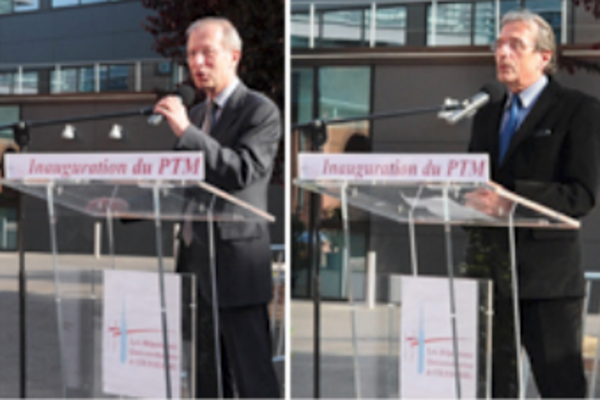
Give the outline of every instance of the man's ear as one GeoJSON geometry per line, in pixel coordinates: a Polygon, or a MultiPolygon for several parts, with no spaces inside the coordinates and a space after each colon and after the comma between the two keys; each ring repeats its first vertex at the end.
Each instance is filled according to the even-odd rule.
{"type": "Polygon", "coordinates": [[[239,64],[241,57],[241,51],[239,50],[233,50],[232,53],[232,60],[236,66],[236,68],[239,64]]]}
{"type": "Polygon", "coordinates": [[[549,63],[550,63],[552,56],[552,52],[550,51],[540,51],[539,53],[541,57],[541,70],[544,71],[549,63]]]}

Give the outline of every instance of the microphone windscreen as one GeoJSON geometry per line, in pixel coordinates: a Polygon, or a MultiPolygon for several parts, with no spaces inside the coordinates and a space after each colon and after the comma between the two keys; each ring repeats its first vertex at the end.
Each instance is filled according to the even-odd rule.
{"type": "Polygon", "coordinates": [[[506,93],[506,89],[504,85],[496,81],[492,81],[484,85],[481,89],[481,91],[487,93],[490,97],[490,102],[495,102],[500,101],[504,98],[506,93]]]}
{"type": "Polygon", "coordinates": [[[177,90],[177,92],[181,99],[183,104],[187,107],[188,107],[193,104],[196,96],[195,89],[189,85],[183,84],[177,90]]]}

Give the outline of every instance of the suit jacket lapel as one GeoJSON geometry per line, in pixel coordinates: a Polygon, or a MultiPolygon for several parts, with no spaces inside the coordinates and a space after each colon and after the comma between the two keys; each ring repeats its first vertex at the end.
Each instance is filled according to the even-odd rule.
{"type": "Polygon", "coordinates": [[[242,82],[240,82],[227,101],[216,124],[211,130],[211,136],[218,138],[222,138],[225,133],[229,131],[229,127],[235,122],[238,109],[245,94],[247,89],[242,82]]]}
{"type": "Polygon", "coordinates": [[[558,99],[556,96],[556,92],[559,88],[557,83],[550,79],[547,85],[539,96],[533,107],[519,128],[515,133],[506,152],[502,165],[507,161],[518,147],[520,143],[535,132],[535,129],[539,123],[546,115],[558,99]]]}

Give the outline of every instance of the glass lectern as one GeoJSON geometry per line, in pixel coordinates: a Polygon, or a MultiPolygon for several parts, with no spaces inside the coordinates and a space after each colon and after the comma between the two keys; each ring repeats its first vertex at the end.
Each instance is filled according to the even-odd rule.
{"type": "MultiPolygon", "coordinates": [[[[144,181],[5,179],[2,184],[47,202],[58,332],[61,384],[64,397],[191,397],[194,392],[196,293],[194,276],[182,274],[179,281],[176,274],[165,273],[161,221],[170,220],[182,223],[205,223],[209,250],[208,265],[198,266],[210,270],[212,309],[216,332],[218,328],[218,308],[216,290],[214,224],[242,224],[249,221],[274,221],[273,216],[253,207],[206,183],[197,181],[144,181]],[[155,249],[158,273],[145,276],[135,271],[122,271],[117,275],[76,263],[60,262],[57,240],[61,220],[78,214],[106,220],[112,264],[105,269],[115,271],[115,240],[113,228],[113,220],[154,220],[156,242],[146,244],[155,249]],[[120,370],[132,374],[124,383],[120,370]],[[135,281],[148,282],[145,287],[136,287],[135,281]],[[107,300],[109,285],[115,299],[107,300]],[[153,379],[152,371],[159,374],[159,379],[153,379]],[[114,318],[106,320],[109,311],[114,318]]],[[[215,335],[216,358],[214,363],[217,377],[220,373],[219,335],[215,335]]]]}
{"type": "MultiPolygon", "coordinates": [[[[515,272],[515,230],[522,227],[540,229],[579,229],[580,223],[575,220],[508,191],[494,183],[411,182],[376,180],[296,179],[294,184],[309,191],[337,199],[345,238],[343,242],[344,274],[350,301],[355,393],[357,397],[491,397],[492,289],[490,280],[455,278],[456,271],[464,266],[457,248],[464,247],[465,231],[498,227],[508,228],[506,263],[512,285],[516,344],[520,350],[520,331],[517,296],[518,284],[515,272]],[[355,215],[370,216],[370,249],[385,249],[377,254],[365,255],[363,268],[357,267],[356,256],[352,260],[349,245],[353,219],[355,215]],[[483,187],[506,199],[511,206],[503,216],[490,216],[467,206],[464,195],[483,187]],[[407,302],[416,292],[432,300],[437,295],[442,296],[435,311],[441,328],[422,325],[427,313],[435,314],[422,307],[409,312],[407,302]],[[410,278],[432,274],[429,263],[437,257],[441,262],[437,273],[444,278],[444,286],[429,284],[416,291],[408,284],[410,278]],[[420,375],[429,375],[431,391],[411,392],[416,380],[422,379],[420,375]],[[477,304],[467,319],[462,312],[473,300],[463,299],[470,289],[477,304]],[[469,337],[463,327],[475,323],[477,337],[469,337]],[[448,385],[443,392],[432,390],[445,380],[448,385]],[[396,267],[404,257],[408,268],[403,271],[396,267]],[[409,328],[408,314],[413,315],[417,322],[409,328]],[[416,367],[410,374],[405,371],[409,362],[416,367]],[[471,281],[473,286],[468,290],[462,281],[471,281]],[[474,354],[468,351],[469,340],[473,346],[474,354]],[[439,236],[432,235],[432,229],[438,229],[439,236]],[[381,268],[379,258],[385,259],[381,268]]],[[[520,380],[523,375],[522,355],[519,350],[516,355],[520,380]]],[[[521,394],[525,385],[521,384],[521,394]]]]}

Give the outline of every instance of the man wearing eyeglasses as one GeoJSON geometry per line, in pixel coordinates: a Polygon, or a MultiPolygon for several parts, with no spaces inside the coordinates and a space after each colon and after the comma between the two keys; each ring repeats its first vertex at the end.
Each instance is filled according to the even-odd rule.
{"type": "MultiPolygon", "coordinates": [[[[267,306],[272,296],[272,277],[269,233],[267,223],[256,220],[233,222],[224,217],[214,222],[216,276],[212,276],[210,270],[212,250],[209,245],[209,234],[206,223],[193,223],[188,219],[183,222],[180,236],[177,266],[178,272],[193,273],[197,279],[198,295],[196,355],[196,397],[216,398],[222,395],[226,397],[265,398],[279,397],[279,388],[271,358],[272,350],[267,306]],[[218,306],[218,312],[213,320],[212,306],[218,306]],[[216,367],[219,360],[222,367],[219,371],[216,367]],[[217,293],[212,293],[215,280],[217,293]]],[[[195,86],[206,94],[206,100],[188,112],[179,99],[173,96],[164,97],[155,107],[155,112],[164,116],[177,138],[176,148],[185,151],[204,151],[207,182],[234,197],[262,211],[267,210],[267,191],[281,134],[280,116],[276,105],[265,96],[247,88],[236,74],[242,51],[242,43],[236,28],[225,18],[204,18],[193,23],[188,29],[187,54],[190,73],[195,86]]],[[[242,208],[233,206],[230,199],[226,204],[219,202],[213,207],[230,214],[245,215],[242,208]]],[[[213,208],[210,201],[202,203],[204,193],[199,193],[198,204],[190,201],[191,207],[213,208]]]]}
{"type": "MultiPolygon", "coordinates": [[[[552,28],[538,15],[524,10],[507,13],[503,18],[501,33],[494,45],[497,79],[507,87],[507,94],[501,101],[491,102],[479,111],[474,118],[469,151],[490,154],[491,176],[493,180],[518,194],[571,217],[580,218],[589,213],[595,205],[599,178],[597,153],[600,130],[600,105],[594,98],[560,86],[552,76],[556,68],[556,46],[552,28]]],[[[516,230],[516,248],[519,319],[521,341],[528,354],[536,384],[542,397],[576,398],[585,396],[586,390],[581,347],[584,288],[579,232],[575,230],[531,229],[520,228],[516,230]]],[[[465,269],[468,276],[492,278],[494,285],[493,378],[493,397],[517,397],[519,393],[509,249],[509,235],[505,229],[487,228],[470,231],[465,269]]],[[[487,213],[500,217],[511,212],[512,204],[489,191],[480,190],[467,195],[467,203],[487,213]]]]}

